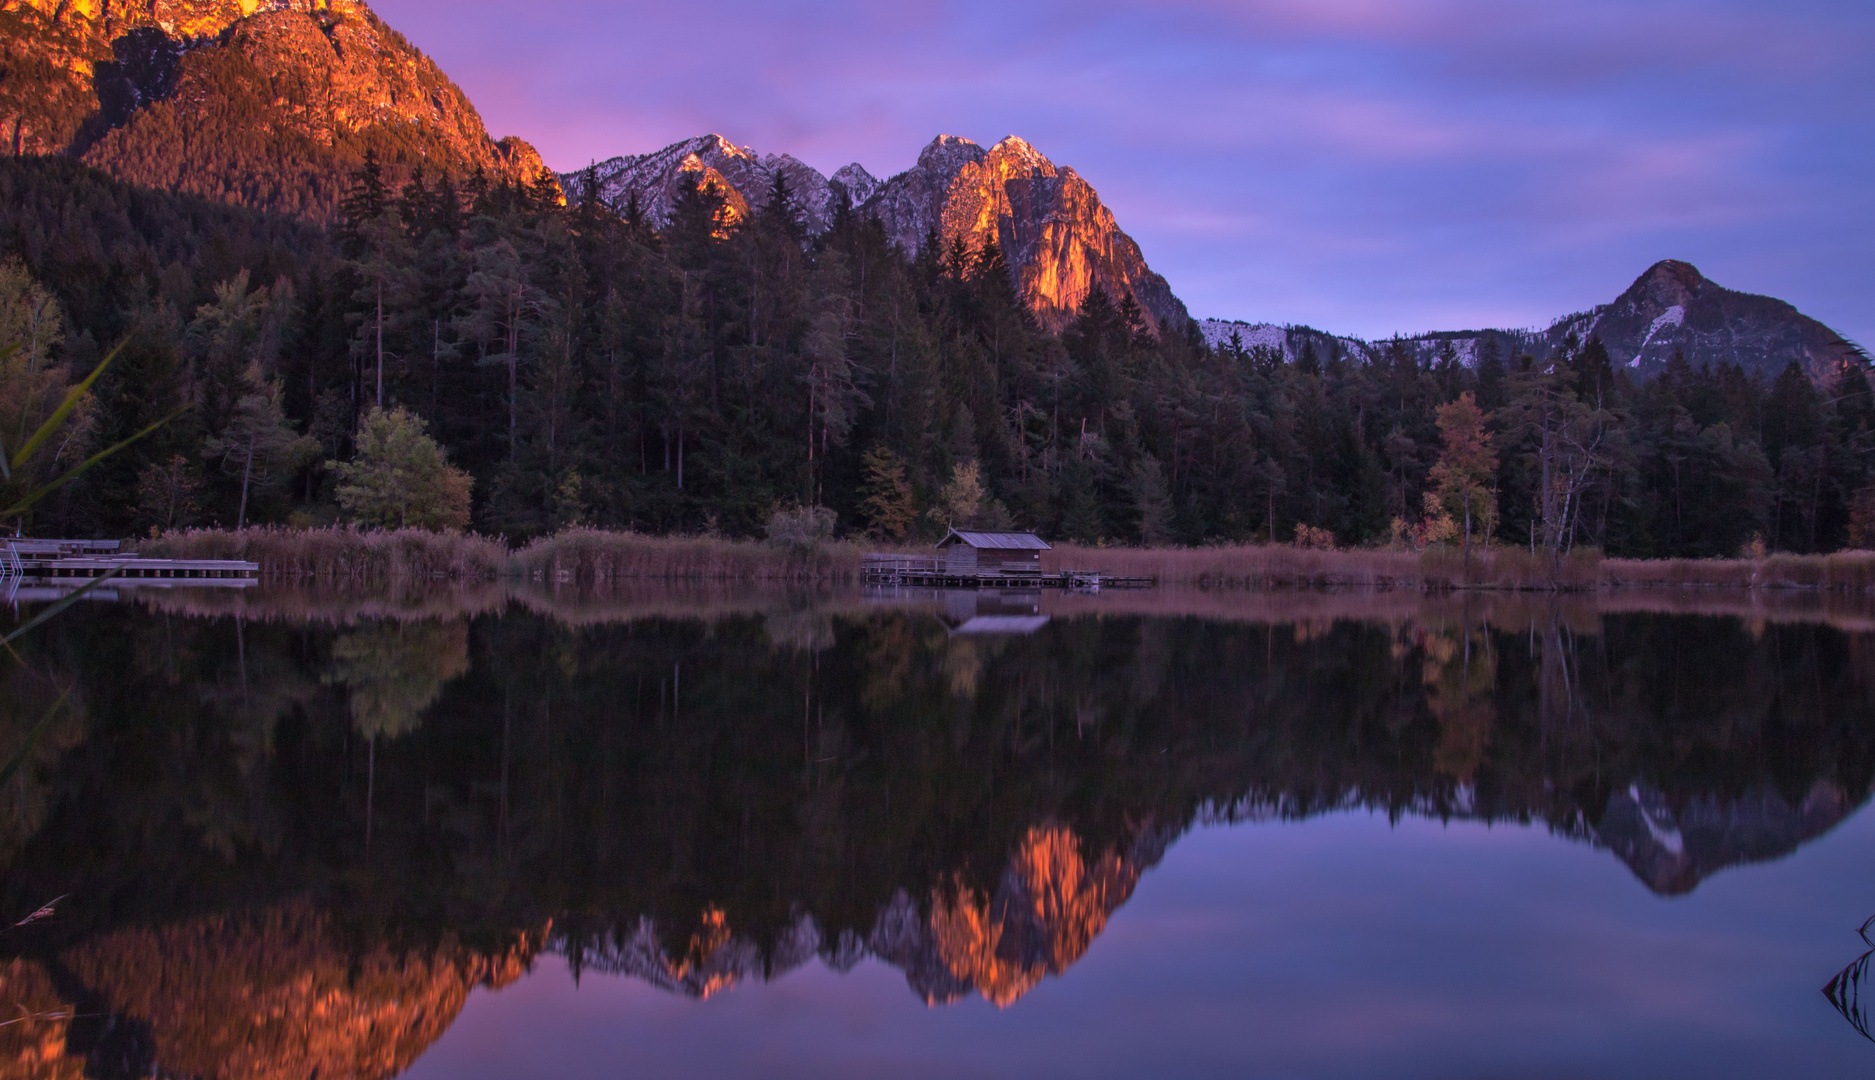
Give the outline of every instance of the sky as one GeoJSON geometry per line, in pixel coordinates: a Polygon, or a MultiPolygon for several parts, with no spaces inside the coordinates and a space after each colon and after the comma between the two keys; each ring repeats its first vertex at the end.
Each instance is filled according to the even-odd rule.
{"type": "Polygon", "coordinates": [[[1781,297],[1865,346],[1875,340],[1875,4],[1865,0],[1211,0],[903,0],[893,3],[702,0],[658,4],[593,0],[375,0],[373,6],[466,90],[495,136],[521,135],[559,171],[713,132],[762,153],[790,153],[826,173],[855,160],[882,179],[911,166],[922,146],[942,132],[988,144],[1014,133],[1086,178],[1195,316],[1302,324],[1367,338],[1439,329],[1536,326],[1613,299],[1657,259],[1683,258],[1726,287],[1781,297]]]}

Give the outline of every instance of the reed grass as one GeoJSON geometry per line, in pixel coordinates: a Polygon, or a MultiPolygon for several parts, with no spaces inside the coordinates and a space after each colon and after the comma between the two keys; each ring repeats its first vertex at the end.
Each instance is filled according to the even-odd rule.
{"type": "Polygon", "coordinates": [[[1273,545],[1219,545],[1196,548],[1126,549],[1062,545],[1043,555],[1043,571],[1097,570],[1110,575],[1149,577],[1162,584],[1262,589],[1303,588],[1432,591],[1467,588],[1580,592],[1597,586],[1600,553],[1587,548],[1556,560],[1515,548],[1475,549],[1468,559],[1458,548],[1433,547],[1421,552],[1398,549],[1334,549],[1273,545]]]}
{"type": "Polygon", "coordinates": [[[1818,555],[1773,554],[1761,559],[1737,559],[1603,560],[1599,576],[1602,587],[1609,588],[1677,586],[1682,587],[1819,591],[1831,593],[1864,594],[1875,592],[1875,551],[1852,550],[1818,555]]]}
{"type": "Polygon", "coordinates": [[[1276,545],[1220,545],[1191,548],[1091,548],[1065,543],[1041,554],[1044,574],[1068,570],[1097,571],[1113,576],[1153,578],[1157,583],[1232,588],[1308,588],[1425,589],[1429,580],[1418,556],[1410,552],[1382,550],[1335,550],[1276,545]]]}
{"type": "Polygon", "coordinates": [[[195,529],[171,532],[127,546],[147,558],[246,560],[258,563],[263,579],[369,582],[402,579],[463,581],[490,580],[508,573],[509,551],[501,539],[459,533],[433,532],[419,529],[367,530],[346,526],[296,530],[275,526],[237,530],[195,529]]]}
{"type": "Polygon", "coordinates": [[[856,579],[865,547],[851,542],[825,542],[806,545],[785,545],[713,537],[659,536],[581,528],[568,530],[533,541],[512,556],[517,574],[533,581],[597,583],[637,580],[748,581],[795,582],[846,580],[856,579]]]}
{"type": "Polygon", "coordinates": [[[1474,549],[1468,561],[1458,548],[1437,545],[1419,553],[1394,549],[1328,549],[1273,545],[1222,545],[1193,548],[1092,548],[1061,544],[1042,556],[1043,571],[1097,570],[1111,575],[1149,577],[1163,585],[1264,589],[1315,588],[1434,591],[1457,589],[1566,592],[1636,588],[1681,587],[1815,591],[1856,595],[1875,594],[1875,551],[1846,551],[1825,555],[1773,554],[1761,559],[1607,559],[1597,549],[1580,548],[1560,558],[1515,547],[1474,549]]]}

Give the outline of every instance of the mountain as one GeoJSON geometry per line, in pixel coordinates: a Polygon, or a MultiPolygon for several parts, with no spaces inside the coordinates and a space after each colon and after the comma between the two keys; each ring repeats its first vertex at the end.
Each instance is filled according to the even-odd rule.
{"type": "Polygon", "coordinates": [[[771,981],[817,957],[835,971],[846,972],[870,956],[901,969],[912,992],[928,1005],[949,1004],[976,993],[1000,1008],[1012,1004],[1048,976],[1059,976],[1083,957],[1115,911],[1130,898],[1143,872],[1159,863],[1178,830],[1141,828],[1123,851],[1111,847],[1089,859],[1083,839],[1059,823],[1031,827],[1019,841],[993,892],[986,893],[958,884],[935,890],[923,905],[901,889],[880,908],[869,934],[825,935],[811,915],[803,914],[766,948],[747,935],[734,932],[721,909],[707,909],[693,932],[674,935],[688,947],[673,955],[653,919],[641,918],[632,933],[589,940],[563,939],[555,944],[581,969],[633,976],[668,992],[703,1000],[746,981],[771,981]]]}
{"type": "Polygon", "coordinates": [[[1831,378],[1842,364],[1856,360],[1855,351],[1841,335],[1782,300],[1729,290],[1705,278],[1692,264],[1668,259],[1652,266],[1613,302],[1554,323],[1544,335],[1556,346],[1570,336],[1586,341],[1591,335],[1601,338],[1616,366],[1626,365],[1645,376],[1661,372],[1676,351],[1683,351],[1692,363],[1733,363],[1771,379],[1794,359],[1815,379],[1831,378]]]}
{"type": "Polygon", "coordinates": [[[1825,834],[1865,803],[1868,793],[1855,794],[1829,781],[1816,781],[1799,803],[1774,790],[1762,789],[1730,799],[1703,796],[1678,802],[1652,788],[1637,784],[1610,794],[1608,805],[1594,831],[1594,841],[1615,853],[1653,893],[1665,896],[1689,894],[1702,880],[1729,866],[1772,861],[1825,834]]]}
{"type": "Polygon", "coordinates": [[[0,9],[0,127],[15,153],[72,155],[133,183],[320,219],[329,218],[365,154],[375,153],[394,182],[420,164],[433,176],[448,173],[461,180],[476,169],[518,181],[531,180],[545,168],[533,148],[519,139],[492,140],[468,97],[430,60],[358,0],[164,0],[128,5],[106,0],[8,0],[0,9]]]}
{"type": "Polygon", "coordinates": [[[5,1075],[43,1077],[162,1075],[267,1080],[318,1076],[375,1079],[401,1074],[450,1026],[475,988],[499,989],[521,978],[543,941],[539,932],[519,934],[503,948],[481,953],[447,937],[432,948],[407,948],[379,941],[361,948],[328,915],[299,900],[236,916],[210,915],[158,927],[125,927],[75,945],[50,961],[16,959],[0,964],[0,983],[11,1003],[34,1008],[25,1030],[0,1035],[0,1060],[41,1065],[5,1075]],[[107,1009],[110,1024],[86,1023],[107,1009]]]}
{"type": "MultiPolygon", "coordinates": [[[[726,192],[732,214],[738,219],[767,204],[777,173],[785,176],[812,232],[824,231],[831,222],[836,199],[833,181],[788,154],[759,156],[751,149],[737,146],[719,135],[711,134],[676,143],[647,155],[615,157],[590,167],[604,199],[622,209],[635,194],[648,219],[661,226],[667,223],[679,184],[687,181],[700,186],[713,180],[726,192]]],[[[875,190],[879,183],[855,163],[835,173],[850,192],[875,190]]],[[[587,176],[583,171],[563,175],[560,182],[571,198],[584,191],[587,176]]]]}
{"type": "MultiPolygon", "coordinates": [[[[738,215],[766,205],[776,174],[784,175],[801,204],[811,231],[826,229],[841,198],[846,198],[861,216],[877,219],[904,250],[916,253],[933,234],[944,251],[960,238],[973,251],[994,239],[1011,267],[1017,290],[1045,328],[1065,329],[1091,288],[1103,289],[1116,299],[1130,294],[1154,326],[1181,326],[1190,318],[1163,278],[1149,268],[1136,242],[1124,233],[1092,187],[1071,168],[1057,166],[1023,139],[1011,135],[987,150],[967,139],[941,134],[922,150],[915,166],[882,182],[855,163],[827,177],[789,155],[760,155],[714,134],[679,142],[649,154],[616,157],[591,167],[603,197],[622,208],[633,196],[653,223],[665,223],[678,183],[721,183],[738,215]]],[[[584,173],[572,172],[558,178],[571,198],[584,189],[584,173]]]]}
{"type": "Polygon", "coordinates": [[[1262,346],[1293,362],[1309,347],[1324,359],[1333,354],[1373,360],[1392,347],[1404,348],[1423,363],[1434,362],[1444,349],[1469,367],[1475,364],[1479,347],[1489,338],[1506,361],[1522,353],[1542,358],[1599,336],[1616,367],[1625,367],[1644,380],[1662,371],[1677,351],[1695,366],[1735,364],[1770,381],[1795,359],[1816,381],[1829,380],[1843,364],[1861,362],[1858,349],[1837,332],[1781,300],[1730,290],[1709,280],[1689,263],[1666,259],[1653,265],[1614,301],[1535,329],[1492,329],[1429,333],[1378,342],[1330,334],[1309,327],[1212,319],[1199,320],[1200,331],[1213,347],[1227,346],[1234,336],[1246,351],[1262,346]]]}

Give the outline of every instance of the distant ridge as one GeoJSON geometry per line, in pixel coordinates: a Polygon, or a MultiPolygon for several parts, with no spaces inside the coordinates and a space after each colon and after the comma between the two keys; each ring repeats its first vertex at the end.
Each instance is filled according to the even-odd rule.
{"type": "Polygon", "coordinates": [[[1866,362],[1859,349],[1837,332],[1781,300],[1727,289],[1707,279],[1690,263],[1665,259],[1653,265],[1614,301],[1534,329],[1489,329],[1425,333],[1393,339],[1372,340],[1336,335],[1307,327],[1213,319],[1198,320],[1199,329],[1211,347],[1229,347],[1234,337],[1244,349],[1267,348],[1293,363],[1309,348],[1326,361],[1332,354],[1371,360],[1398,346],[1423,363],[1435,363],[1445,349],[1466,367],[1475,365],[1480,345],[1488,339],[1506,362],[1523,353],[1541,358],[1599,337],[1614,364],[1644,379],[1659,374],[1678,352],[1693,366],[1733,364],[1766,379],[1774,378],[1795,360],[1815,381],[1831,379],[1845,364],[1866,362]]]}

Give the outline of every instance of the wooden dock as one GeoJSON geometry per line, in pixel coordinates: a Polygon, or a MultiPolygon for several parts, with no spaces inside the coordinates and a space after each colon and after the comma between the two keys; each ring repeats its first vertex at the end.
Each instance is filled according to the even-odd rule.
{"type": "Polygon", "coordinates": [[[1153,578],[1115,576],[1096,571],[1066,569],[1052,573],[978,566],[974,560],[951,560],[941,556],[927,556],[869,553],[862,556],[860,578],[862,583],[943,588],[964,588],[1098,590],[1104,588],[1148,588],[1157,585],[1153,578]]]}
{"type": "Polygon", "coordinates": [[[21,539],[0,539],[0,591],[15,599],[22,586],[49,586],[56,589],[73,588],[110,576],[113,585],[159,587],[196,586],[244,587],[257,583],[260,564],[237,560],[144,559],[133,553],[121,553],[119,541],[21,539]]]}

